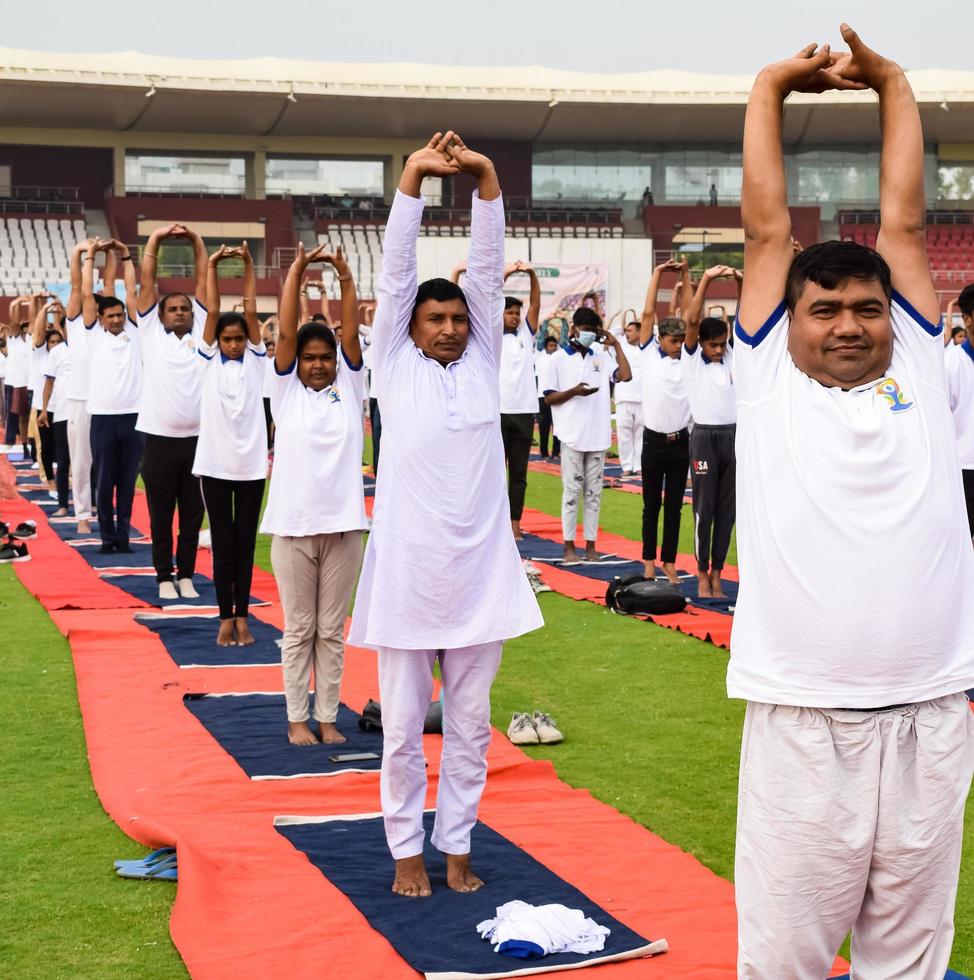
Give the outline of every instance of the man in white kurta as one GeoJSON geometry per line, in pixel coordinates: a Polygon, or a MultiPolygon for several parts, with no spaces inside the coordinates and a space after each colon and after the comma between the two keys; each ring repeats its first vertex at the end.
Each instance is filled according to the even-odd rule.
{"type": "Polygon", "coordinates": [[[373,383],[383,417],[383,467],[378,476],[372,528],[357,593],[349,643],[377,649],[384,738],[381,795],[387,839],[396,864],[395,892],[414,897],[431,893],[423,862],[426,779],[421,730],[432,695],[432,667],[439,658],[444,690],[444,737],[432,844],[447,855],[449,885],[466,892],[482,885],[469,868],[470,837],[486,777],[486,752],[490,737],[490,686],[499,665],[503,641],[543,626],[541,613],[522,568],[511,530],[499,412],[499,375],[503,303],[504,210],[492,165],[449,133],[410,157],[389,217],[373,332],[373,383]],[[476,174],[480,186],[472,201],[471,243],[464,292],[444,279],[422,284],[419,297],[433,292],[454,299],[417,301],[416,242],[425,204],[418,191],[423,176],[465,171],[476,174]],[[456,319],[441,350],[428,343],[431,311],[456,319]]]}

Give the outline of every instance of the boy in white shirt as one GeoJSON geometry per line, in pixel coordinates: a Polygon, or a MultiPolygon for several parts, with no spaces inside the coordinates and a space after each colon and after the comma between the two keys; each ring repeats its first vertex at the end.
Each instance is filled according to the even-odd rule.
{"type": "Polygon", "coordinates": [[[623,331],[624,340],[623,349],[626,353],[632,376],[630,381],[617,383],[614,390],[616,427],[620,463],[624,477],[641,474],[641,460],[643,429],[641,366],[639,343],[640,323],[634,320],[625,323],[623,331]]]}
{"type": "Polygon", "coordinates": [[[745,236],[744,284],[735,347],[740,588],[732,632],[728,693],[748,701],[741,758],[736,865],[740,978],[819,978],[851,929],[853,977],[943,977],[950,957],[965,805],[974,764],[974,720],[964,691],[974,686],[974,555],[967,537],[954,431],[946,392],[940,309],[926,259],[923,136],[915,99],[903,70],[866,47],[847,24],[841,27],[852,54],[835,55],[813,44],[758,74],[751,93],[744,128],[742,214],[745,236]],[[851,242],[825,242],[793,255],[782,147],[782,107],[789,93],[868,88],[878,93],[883,140],[880,173],[880,229],[876,251],[851,242]]]}
{"type": "Polygon", "coordinates": [[[560,442],[557,436],[553,434],[553,420],[551,406],[545,401],[544,392],[547,385],[547,373],[553,356],[559,349],[558,339],[549,335],[543,339],[541,349],[535,351],[535,363],[536,385],[539,410],[538,414],[539,452],[542,458],[560,460],[560,442]]]}
{"type": "Polygon", "coordinates": [[[618,382],[632,380],[628,361],[617,338],[604,330],[600,316],[588,306],[575,310],[567,344],[553,356],[546,380],[545,400],[552,408],[555,432],[561,442],[562,510],[564,562],[579,562],[575,544],[579,500],[583,506],[583,529],[586,546],[586,560],[597,560],[596,542],[603,484],[605,452],[611,444],[610,376],[618,382]]]}

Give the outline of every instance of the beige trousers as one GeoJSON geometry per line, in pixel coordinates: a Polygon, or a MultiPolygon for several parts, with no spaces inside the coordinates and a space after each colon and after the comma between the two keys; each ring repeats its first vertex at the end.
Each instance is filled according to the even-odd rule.
{"type": "Polygon", "coordinates": [[[954,935],[953,916],[960,864],[964,811],[974,765],[974,718],[964,693],[879,712],[816,709],[748,703],[742,750],[735,873],[739,937],[738,977],[744,980],[823,980],[847,932],[852,931],[851,955],[853,980],[943,980],[954,935]]]}
{"type": "Polygon", "coordinates": [[[363,531],[355,531],[295,537],[273,536],[271,550],[272,564],[283,606],[285,623],[282,651],[283,678],[289,723],[309,721],[309,683],[313,664],[315,679],[314,718],[320,722],[334,722],[337,716],[344,660],[344,625],[363,554],[363,531]]]}

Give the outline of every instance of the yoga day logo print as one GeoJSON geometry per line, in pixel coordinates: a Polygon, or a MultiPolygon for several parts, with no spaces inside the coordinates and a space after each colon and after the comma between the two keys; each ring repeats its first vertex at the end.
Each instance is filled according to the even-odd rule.
{"type": "Polygon", "coordinates": [[[911,409],[915,403],[907,400],[898,382],[891,377],[883,380],[876,387],[876,392],[887,400],[891,412],[898,413],[911,409]]]}

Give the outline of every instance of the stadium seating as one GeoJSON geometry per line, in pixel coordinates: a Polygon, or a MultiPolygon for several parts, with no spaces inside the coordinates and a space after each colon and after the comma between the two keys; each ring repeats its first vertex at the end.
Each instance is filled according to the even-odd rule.
{"type": "Polygon", "coordinates": [[[83,219],[56,218],[26,214],[0,217],[0,295],[10,297],[41,290],[46,284],[68,280],[70,275],[69,266],[70,255],[77,242],[86,239],[85,223],[83,219]]]}

